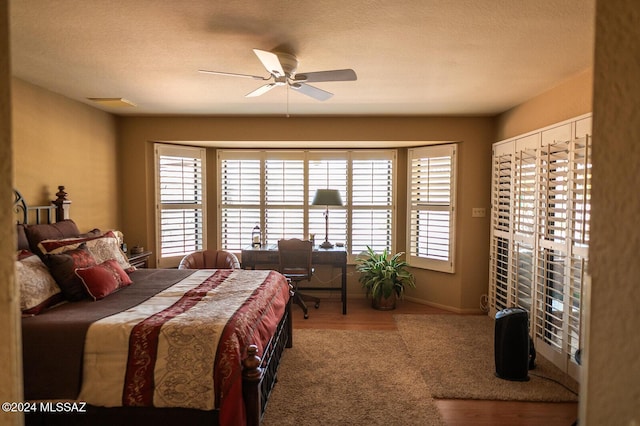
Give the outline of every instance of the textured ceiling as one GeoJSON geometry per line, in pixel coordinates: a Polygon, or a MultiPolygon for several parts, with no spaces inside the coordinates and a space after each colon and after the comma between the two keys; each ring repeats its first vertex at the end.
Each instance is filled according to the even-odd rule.
{"type": "Polygon", "coordinates": [[[208,0],[163,1],[155,0],[10,0],[10,28],[13,76],[85,103],[92,97],[125,98],[138,106],[125,108],[99,107],[115,114],[298,115],[493,115],[506,110],[549,89],[593,64],[595,0],[410,0],[402,1],[358,0],[236,1],[208,0]],[[268,75],[251,49],[279,50],[295,54],[299,61],[298,72],[350,68],[357,72],[358,81],[313,83],[317,87],[335,94],[329,101],[319,102],[281,86],[256,99],[243,96],[261,85],[261,81],[197,73],[200,68],[238,73],[268,75]]]}

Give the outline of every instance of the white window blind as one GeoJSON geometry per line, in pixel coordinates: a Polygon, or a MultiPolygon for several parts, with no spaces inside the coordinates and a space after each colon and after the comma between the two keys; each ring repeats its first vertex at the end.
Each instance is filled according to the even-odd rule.
{"type": "Polygon", "coordinates": [[[206,202],[204,189],[205,165],[205,150],[187,147],[179,147],[155,144],[156,168],[157,239],[158,267],[169,267],[177,265],[184,255],[205,247],[205,206],[206,202]]]}
{"type": "Polygon", "coordinates": [[[265,244],[276,244],[279,238],[306,238],[313,233],[318,244],[325,239],[325,218],[326,206],[313,206],[312,202],[317,189],[334,189],[339,190],[344,206],[329,206],[329,241],[344,243],[350,255],[358,255],[368,245],[377,250],[392,249],[395,150],[337,151],[246,151],[220,150],[218,154],[220,175],[220,245],[228,250],[239,251],[250,244],[251,232],[256,224],[260,226],[265,244]],[[247,190],[250,195],[240,196],[247,190]]]}
{"type": "Polygon", "coordinates": [[[409,263],[413,266],[453,273],[454,269],[454,230],[455,193],[456,149],[455,144],[410,149],[408,157],[408,223],[409,227],[407,249],[409,263]]]}

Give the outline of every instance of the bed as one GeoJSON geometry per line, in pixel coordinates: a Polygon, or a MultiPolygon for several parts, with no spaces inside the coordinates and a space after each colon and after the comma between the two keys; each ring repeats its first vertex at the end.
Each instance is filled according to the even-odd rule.
{"type": "Polygon", "coordinates": [[[57,198],[50,206],[30,207],[16,190],[14,206],[17,215],[18,251],[16,266],[21,295],[24,385],[25,400],[34,403],[25,421],[31,425],[70,424],[167,424],[258,425],[276,380],[279,361],[284,349],[292,346],[291,288],[285,277],[274,271],[224,270],[135,269],[120,249],[121,237],[117,231],[92,230],[82,233],[69,217],[67,195],[60,186],[57,198]]]}

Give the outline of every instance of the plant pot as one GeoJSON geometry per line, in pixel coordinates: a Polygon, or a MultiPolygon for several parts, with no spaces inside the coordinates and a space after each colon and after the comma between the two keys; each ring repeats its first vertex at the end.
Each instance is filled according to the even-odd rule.
{"type": "Polygon", "coordinates": [[[394,310],[396,307],[396,300],[397,298],[395,294],[392,294],[389,298],[385,298],[381,296],[372,299],[372,308],[379,310],[394,310]]]}

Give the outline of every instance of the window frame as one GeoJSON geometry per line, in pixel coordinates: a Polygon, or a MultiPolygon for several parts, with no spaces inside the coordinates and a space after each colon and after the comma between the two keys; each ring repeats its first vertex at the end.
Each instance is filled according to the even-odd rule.
{"type": "Polygon", "coordinates": [[[456,216],[457,190],[457,148],[458,143],[448,143],[446,144],[432,145],[409,148],[407,154],[407,225],[406,255],[407,261],[411,267],[431,270],[448,273],[455,273],[456,216]],[[439,158],[442,157],[450,157],[449,190],[449,203],[418,203],[413,196],[413,185],[414,179],[413,160],[418,158],[425,159],[439,158]],[[413,218],[416,211],[437,212],[448,211],[449,228],[447,241],[448,246],[446,259],[439,259],[433,256],[416,254],[414,249],[417,245],[413,218]]]}

